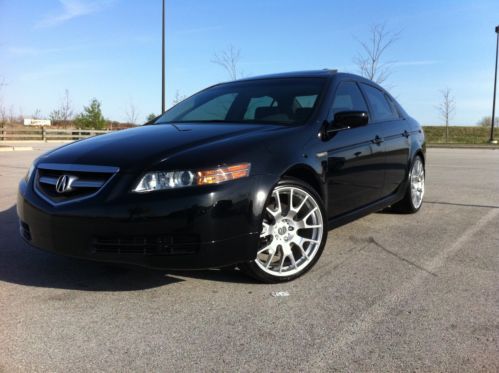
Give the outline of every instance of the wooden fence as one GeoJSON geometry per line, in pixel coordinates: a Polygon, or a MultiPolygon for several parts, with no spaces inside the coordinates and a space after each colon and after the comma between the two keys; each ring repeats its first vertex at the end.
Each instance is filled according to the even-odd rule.
{"type": "Polygon", "coordinates": [[[12,141],[21,140],[37,140],[41,141],[58,140],[67,140],[72,141],[107,133],[113,132],[109,130],[96,130],[74,129],[60,129],[41,127],[28,127],[24,128],[14,127],[11,128],[7,127],[0,127],[0,141],[4,141],[8,140],[12,141]]]}
{"type": "MultiPolygon", "coordinates": [[[[74,129],[62,129],[43,127],[12,127],[0,125],[0,141],[38,140],[39,141],[62,140],[72,141],[94,136],[111,132],[115,130],[96,130],[74,129]]],[[[448,131],[448,136],[446,136],[446,130],[444,126],[425,126],[424,129],[426,135],[426,139],[429,144],[487,144],[489,137],[490,129],[488,128],[473,126],[449,126],[448,131]]]]}

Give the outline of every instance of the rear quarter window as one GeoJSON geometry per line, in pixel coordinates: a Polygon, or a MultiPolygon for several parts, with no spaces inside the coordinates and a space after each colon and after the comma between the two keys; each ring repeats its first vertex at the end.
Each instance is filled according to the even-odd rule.
{"type": "Polygon", "coordinates": [[[380,90],[372,86],[367,84],[361,83],[362,88],[365,94],[370,105],[373,116],[375,121],[384,121],[395,120],[399,118],[398,113],[393,103],[389,102],[385,94],[380,90]]]}

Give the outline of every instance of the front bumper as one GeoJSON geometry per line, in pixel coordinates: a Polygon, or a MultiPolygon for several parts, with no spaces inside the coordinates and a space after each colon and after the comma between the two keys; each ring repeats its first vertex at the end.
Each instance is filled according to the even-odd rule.
{"type": "Polygon", "coordinates": [[[218,185],[137,195],[129,192],[118,193],[120,182],[119,178],[91,199],[58,206],[50,205],[35,193],[32,182],[20,181],[17,207],[22,237],[34,247],[69,256],[107,262],[134,264],[153,268],[168,269],[198,269],[224,266],[251,260],[255,258],[259,240],[260,218],[266,198],[273,185],[272,176],[254,176],[218,185]]]}

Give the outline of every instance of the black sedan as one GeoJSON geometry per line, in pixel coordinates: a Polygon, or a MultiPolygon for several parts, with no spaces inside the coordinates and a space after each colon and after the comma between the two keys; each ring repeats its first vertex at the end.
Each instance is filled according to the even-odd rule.
{"type": "Polygon", "coordinates": [[[199,92],[173,107],[148,125],[84,140],[60,147],[36,159],[25,178],[20,182],[17,207],[22,237],[35,247],[71,256],[109,262],[134,264],[163,269],[198,269],[236,265],[243,271],[262,281],[275,282],[291,280],[305,273],[317,262],[324,248],[328,230],[373,212],[387,208],[407,213],[419,211],[424,193],[425,138],[421,126],[411,118],[390,94],[373,82],[355,75],[325,70],[263,76],[216,85],[199,92]]]}

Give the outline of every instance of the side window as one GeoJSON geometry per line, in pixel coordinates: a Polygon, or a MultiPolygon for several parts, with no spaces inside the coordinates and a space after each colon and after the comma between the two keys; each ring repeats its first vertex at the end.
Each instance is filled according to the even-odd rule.
{"type": "Polygon", "coordinates": [[[192,121],[201,120],[205,121],[210,120],[225,120],[229,110],[232,104],[236,97],[237,93],[229,93],[216,97],[209,101],[208,101],[182,116],[180,120],[187,121],[192,121]]]}
{"type": "Polygon", "coordinates": [[[332,115],[342,111],[368,111],[366,103],[356,83],[352,82],[342,82],[337,89],[333,102],[332,109],[332,115]]]}
{"type": "Polygon", "coordinates": [[[385,95],[382,91],[376,88],[366,84],[361,83],[364,91],[371,106],[373,116],[376,121],[386,121],[398,119],[398,114],[392,110],[395,108],[390,104],[385,95]]]}
{"type": "Polygon", "coordinates": [[[389,103],[393,113],[394,113],[396,118],[401,118],[401,116],[393,99],[389,96],[385,94],[385,97],[389,103]]]}

